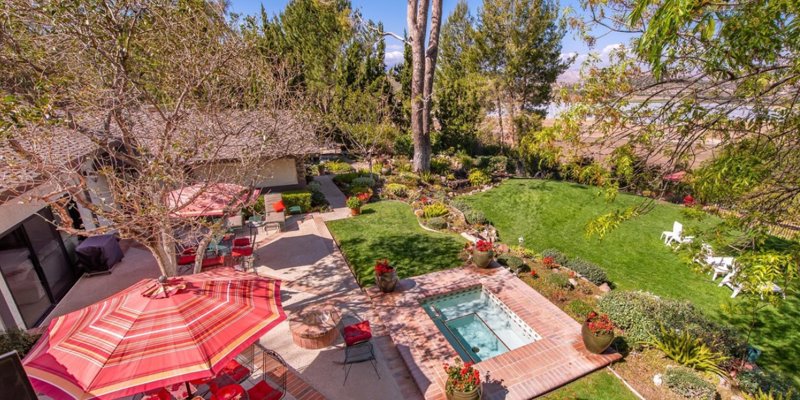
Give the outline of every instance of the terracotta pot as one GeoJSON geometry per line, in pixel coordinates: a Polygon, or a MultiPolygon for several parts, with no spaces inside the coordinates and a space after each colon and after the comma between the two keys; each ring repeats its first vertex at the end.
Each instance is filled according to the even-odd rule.
{"type": "Polygon", "coordinates": [[[453,393],[447,393],[446,398],[449,400],[476,400],[480,399],[481,395],[481,388],[480,386],[475,389],[469,392],[454,391],[453,393]]]}
{"type": "Polygon", "coordinates": [[[494,257],[494,254],[493,250],[487,251],[483,251],[473,250],[473,261],[476,266],[480,268],[487,268],[491,262],[494,257]]]}
{"type": "Polygon", "coordinates": [[[613,333],[611,333],[600,335],[595,335],[590,331],[586,322],[584,322],[581,330],[583,341],[588,351],[597,354],[602,354],[611,344],[615,337],[613,333]]]}
{"type": "Polygon", "coordinates": [[[376,273],[375,276],[376,283],[382,292],[386,293],[393,292],[399,280],[396,271],[391,271],[393,272],[380,274],[376,273]]]}
{"type": "Polygon", "coordinates": [[[361,209],[359,208],[351,208],[350,211],[351,211],[351,215],[355,216],[360,214],[361,213],[361,209]]]}

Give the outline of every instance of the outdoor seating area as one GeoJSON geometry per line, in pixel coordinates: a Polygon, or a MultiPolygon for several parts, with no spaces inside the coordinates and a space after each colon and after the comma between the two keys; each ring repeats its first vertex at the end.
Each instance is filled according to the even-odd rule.
{"type": "Polygon", "coordinates": [[[661,235],[661,239],[664,240],[664,244],[669,246],[670,245],[675,244],[679,245],[693,242],[694,236],[683,236],[683,226],[679,221],[674,221],[672,231],[663,231],[661,235]]]}

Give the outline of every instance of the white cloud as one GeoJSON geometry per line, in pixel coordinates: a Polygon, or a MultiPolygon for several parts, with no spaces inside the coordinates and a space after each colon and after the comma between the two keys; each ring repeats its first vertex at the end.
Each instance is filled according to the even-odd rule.
{"type": "Polygon", "coordinates": [[[604,47],[601,52],[601,57],[603,58],[607,58],[610,53],[615,50],[623,46],[623,44],[621,43],[613,43],[615,44],[610,44],[604,47]]]}
{"type": "Polygon", "coordinates": [[[387,67],[391,67],[402,62],[403,60],[403,50],[396,50],[394,51],[387,51],[385,54],[385,62],[387,67]]]}

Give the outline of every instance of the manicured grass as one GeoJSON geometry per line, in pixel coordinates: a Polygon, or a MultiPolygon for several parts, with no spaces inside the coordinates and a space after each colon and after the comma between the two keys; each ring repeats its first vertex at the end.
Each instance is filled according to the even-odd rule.
{"type": "MultiPolygon", "coordinates": [[[[710,280],[710,276],[696,273],[674,252],[660,240],[661,231],[671,230],[673,221],[682,221],[685,230],[709,228],[720,222],[716,217],[708,217],[700,221],[689,220],[681,214],[681,206],[659,203],[651,212],[621,224],[602,240],[584,235],[584,228],[589,220],[620,207],[636,204],[643,198],[627,195],[619,195],[615,203],[608,204],[598,193],[598,188],[564,182],[533,180],[509,180],[496,189],[465,198],[476,208],[482,211],[498,229],[501,239],[510,244],[516,244],[518,236],[524,237],[526,247],[538,251],[555,247],[571,257],[578,256],[593,262],[604,268],[617,289],[640,290],[648,291],[660,296],[689,300],[711,317],[724,321],[728,320],[720,305],[730,301],[731,289],[718,287],[710,280]]],[[[769,309],[763,313],[753,343],[764,351],[758,364],[782,370],[790,376],[800,377],[800,300],[791,293],[779,310],[769,309]]],[[[741,327],[744,321],[732,321],[741,327]]]]}
{"type": "Polygon", "coordinates": [[[542,397],[545,400],[639,400],[617,377],[607,370],[603,369],[569,384],[542,397]]]}
{"type": "Polygon", "coordinates": [[[424,231],[418,224],[410,206],[399,201],[382,201],[369,204],[362,208],[362,215],[346,219],[327,222],[328,227],[351,266],[356,270],[357,278],[362,285],[374,283],[373,268],[377,259],[388,258],[397,269],[398,274],[401,278],[415,276],[461,265],[458,255],[465,242],[459,235],[424,231]]]}

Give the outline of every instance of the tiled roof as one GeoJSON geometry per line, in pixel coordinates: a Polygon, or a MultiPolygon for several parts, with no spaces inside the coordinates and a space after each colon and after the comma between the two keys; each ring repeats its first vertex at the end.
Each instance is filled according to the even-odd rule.
{"type": "MultiPolygon", "coordinates": [[[[319,153],[320,145],[309,125],[286,114],[270,115],[241,111],[233,111],[221,116],[205,117],[197,113],[187,113],[180,117],[172,132],[164,135],[167,125],[159,115],[153,112],[141,112],[128,116],[132,129],[131,135],[141,147],[138,151],[149,151],[157,156],[160,152],[173,157],[176,153],[174,143],[183,143],[180,151],[186,151],[187,163],[202,160],[229,160],[247,156],[260,155],[265,158],[319,153]]],[[[91,132],[82,132],[59,124],[50,126],[39,126],[16,131],[11,134],[27,150],[37,155],[47,165],[66,165],[90,154],[99,147],[90,138],[91,132]]],[[[35,164],[29,162],[11,147],[8,138],[0,141],[0,194],[6,196],[13,192],[29,188],[42,174],[35,164]]],[[[75,117],[78,124],[96,132],[102,132],[103,120],[93,117],[75,117]]],[[[122,134],[116,124],[110,124],[114,138],[121,138],[122,134]]],[[[108,135],[98,134],[104,138],[108,135]]]]}

